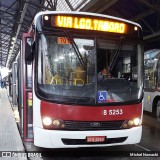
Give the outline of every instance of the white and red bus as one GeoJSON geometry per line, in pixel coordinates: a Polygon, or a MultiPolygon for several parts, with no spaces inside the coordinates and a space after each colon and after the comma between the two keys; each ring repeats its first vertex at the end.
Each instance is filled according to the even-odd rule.
{"type": "Polygon", "coordinates": [[[149,50],[144,53],[144,71],[145,75],[144,82],[144,110],[152,113],[156,118],[159,123],[160,121],[160,49],[151,49],[153,50],[149,50]]]}
{"type": "Polygon", "coordinates": [[[110,16],[92,13],[72,12],[67,12],[45,11],[37,14],[35,18],[32,32],[23,34],[22,47],[22,52],[21,65],[23,65],[23,80],[21,90],[23,90],[23,113],[21,117],[23,117],[23,133],[24,140],[28,140],[33,139],[34,145],[46,148],[67,148],[105,146],[131,144],[139,143],[141,138],[142,130],[142,114],[143,110],[142,106],[143,94],[143,55],[142,30],[139,24],[126,20],[110,16]],[[32,74],[32,85],[31,85],[30,73],[28,73],[33,67],[32,74]],[[105,69],[105,73],[100,71],[105,69]],[[33,136],[31,132],[33,126],[33,136]]]}

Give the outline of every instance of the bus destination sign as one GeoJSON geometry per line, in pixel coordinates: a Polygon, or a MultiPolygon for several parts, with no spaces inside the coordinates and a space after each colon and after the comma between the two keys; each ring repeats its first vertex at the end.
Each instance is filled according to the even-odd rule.
{"type": "Polygon", "coordinates": [[[51,25],[55,27],[62,27],[67,28],[80,29],[89,30],[100,31],[109,32],[125,34],[127,31],[127,24],[126,24],[122,22],[117,22],[112,20],[98,19],[97,17],[95,18],[86,17],[72,16],[56,15],[54,16],[53,16],[51,21],[51,25]]]}

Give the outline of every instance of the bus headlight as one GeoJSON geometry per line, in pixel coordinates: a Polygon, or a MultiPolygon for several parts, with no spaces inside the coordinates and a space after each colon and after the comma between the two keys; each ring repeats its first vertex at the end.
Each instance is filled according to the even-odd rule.
{"type": "Polygon", "coordinates": [[[142,125],[140,124],[142,123],[140,118],[134,118],[136,119],[127,120],[124,122],[121,128],[126,129],[138,126],[142,125]]]}
{"type": "Polygon", "coordinates": [[[42,120],[43,124],[47,126],[50,126],[52,123],[52,119],[49,117],[44,117],[42,120]]]}
{"type": "Polygon", "coordinates": [[[60,125],[60,121],[58,120],[53,120],[53,124],[55,127],[59,127],[60,125]]]}
{"type": "Polygon", "coordinates": [[[133,120],[129,120],[128,123],[129,126],[132,126],[134,124],[133,120]]]}
{"type": "Polygon", "coordinates": [[[135,118],[133,121],[135,126],[138,126],[140,123],[140,118],[135,118]]]}
{"type": "Polygon", "coordinates": [[[52,124],[54,124],[52,125],[56,128],[65,128],[65,124],[63,120],[55,119],[54,119],[52,124]]]}
{"type": "Polygon", "coordinates": [[[50,118],[51,117],[43,117],[42,120],[43,125],[44,129],[65,129],[66,127],[65,122],[63,120],[50,118]]]}

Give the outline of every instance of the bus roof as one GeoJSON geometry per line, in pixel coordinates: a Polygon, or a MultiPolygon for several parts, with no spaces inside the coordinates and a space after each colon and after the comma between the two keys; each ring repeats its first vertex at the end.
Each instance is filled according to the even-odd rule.
{"type": "Polygon", "coordinates": [[[124,19],[121,18],[108,15],[98,14],[99,13],[84,12],[70,11],[42,11],[38,13],[37,13],[34,19],[34,25],[37,19],[40,15],[51,14],[71,14],[75,15],[73,14],[80,15],[87,15],[91,16],[102,17],[112,19],[121,21],[132,24],[138,26],[142,29],[142,27],[137,23],[124,19]]]}

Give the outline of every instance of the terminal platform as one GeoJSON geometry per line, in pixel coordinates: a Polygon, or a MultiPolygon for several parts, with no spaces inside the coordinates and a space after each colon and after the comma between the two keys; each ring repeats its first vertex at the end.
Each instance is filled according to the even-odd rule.
{"type": "Polygon", "coordinates": [[[13,107],[12,106],[9,100],[8,93],[8,89],[4,88],[0,88],[0,157],[1,155],[0,159],[9,160],[27,160],[27,157],[19,156],[16,157],[16,154],[15,157],[12,155],[14,151],[16,153],[25,152],[25,148],[24,146],[17,126],[15,117],[14,112],[15,108],[13,107]]]}

